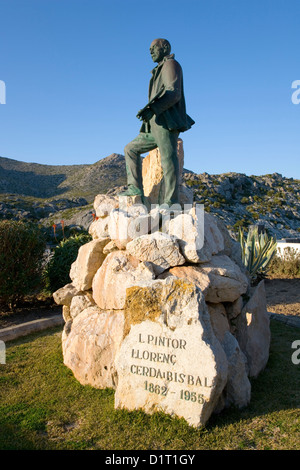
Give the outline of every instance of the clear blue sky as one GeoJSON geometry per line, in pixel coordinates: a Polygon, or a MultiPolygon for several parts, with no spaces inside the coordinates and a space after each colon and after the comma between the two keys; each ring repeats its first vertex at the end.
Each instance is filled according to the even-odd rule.
{"type": "Polygon", "coordinates": [[[278,172],[288,177],[300,178],[300,105],[292,104],[292,82],[300,79],[299,55],[300,33],[300,0],[162,0],[155,2],[134,0],[0,0],[1,36],[0,52],[1,56],[0,79],[6,83],[6,104],[0,106],[0,155],[22,161],[49,164],[73,164],[92,163],[113,153],[124,153],[124,146],[138,134],[140,123],[135,116],[138,110],[146,104],[151,69],[155,66],[149,54],[150,43],[157,37],[165,37],[170,41],[176,58],[183,66],[187,112],[196,122],[192,129],[182,135],[185,152],[185,167],[198,173],[216,174],[231,171],[257,175],[278,172]]]}

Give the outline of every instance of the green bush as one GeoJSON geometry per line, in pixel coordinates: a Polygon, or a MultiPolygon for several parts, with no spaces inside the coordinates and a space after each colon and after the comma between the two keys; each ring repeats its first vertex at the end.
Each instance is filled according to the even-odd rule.
{"type": "Polygon", "coordinates": [[[45,240],[40,230],[36,224],[21,221],[9,220],[1,220],[0,224],[0,302],[12,308],[19,300],[32,293],[38,287],[41,280],[41,273],[43,261],[43,256],[45,248],[45,240]]]}
{"type": "Polygon", "coordinates": [[[242,227],[246,227],[248,226],[250,222],[244,218],[243,218],[239,220],[233,225],[233,230],[236,231],[237,231],[242,227]]]}
{"type": "Polygon", "coordinates": [[[93,238],[88,234],[79,234],[81,235],[76,235],[60,242],[58,246],[55,248],[51,257],[45,268],[44,275],[44,279],[46,291],[52,293],[67,284],[71,282],[69,274],[72,263],[76,260],[79,248],[84,244],[90,241],[93,238]]]}

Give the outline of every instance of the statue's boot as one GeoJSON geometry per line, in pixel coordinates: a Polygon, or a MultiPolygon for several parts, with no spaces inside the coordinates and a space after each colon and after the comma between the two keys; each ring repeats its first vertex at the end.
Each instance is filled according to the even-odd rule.
{"type": "Polygon", "coordinates": [[[143,196],[143,192],[138,188],[137,188],[133,185],[129,185],[128,189],[118,194],[118,196],[143,196]]]}
{"type": "Polygon", "coordinates": [[[136,196],[140,196],[142,204],[144,204],[145,205],[147,201],[145,197],[144,198],[144,193],[138,188],[137,188],[133,185],[129,185],[128,189],[118,194],[117,196],[120,197],[124,196],[125,197],[136,196]]]}

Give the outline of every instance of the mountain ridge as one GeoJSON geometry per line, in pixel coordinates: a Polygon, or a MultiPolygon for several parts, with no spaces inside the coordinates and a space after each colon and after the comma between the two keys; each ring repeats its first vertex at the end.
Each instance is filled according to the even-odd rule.
{"type": "Polygon", "coordinates": [[[93,196],[96,189],[93,175],[88,174],[92,172],[96,174],[96,177],[104,183],[106,176],[103,172],[109,167],[115,169],[115,175],[109,174],[107,184],[104,185],[104,189],[110,189],[108,186],[112,179],[116,180],[117,184],[125,184],[126,178],[122,179],[122,175],[125,170],[125,159],[122,155],[116,154],[111,155],[92,164],[70,165],[47,165],[35,163],[29,163],[15,160],[3,157],[0,157],[0,194],[16,194],[22,196],[31,196],[39,198],[50,198],[59,195],[74,196],[74,186],[78,185],[81,190],[81,196],[86,197],[90,200],[93,196]]]}

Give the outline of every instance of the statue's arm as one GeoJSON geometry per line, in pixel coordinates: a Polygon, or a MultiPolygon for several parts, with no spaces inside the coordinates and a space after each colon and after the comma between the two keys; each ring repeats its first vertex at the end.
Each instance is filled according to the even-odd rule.
{"type": "Polygon", "coordinates": [[[165,91],[163,95],[156,101],[151,106],[151,108],[157,116],[174,105],[181,99],[182,81],[182,71],[181,67],[177,61],[173,60],[169,60],[165,62],[162,71],[162,78],[164,86],[165,91]]]}

